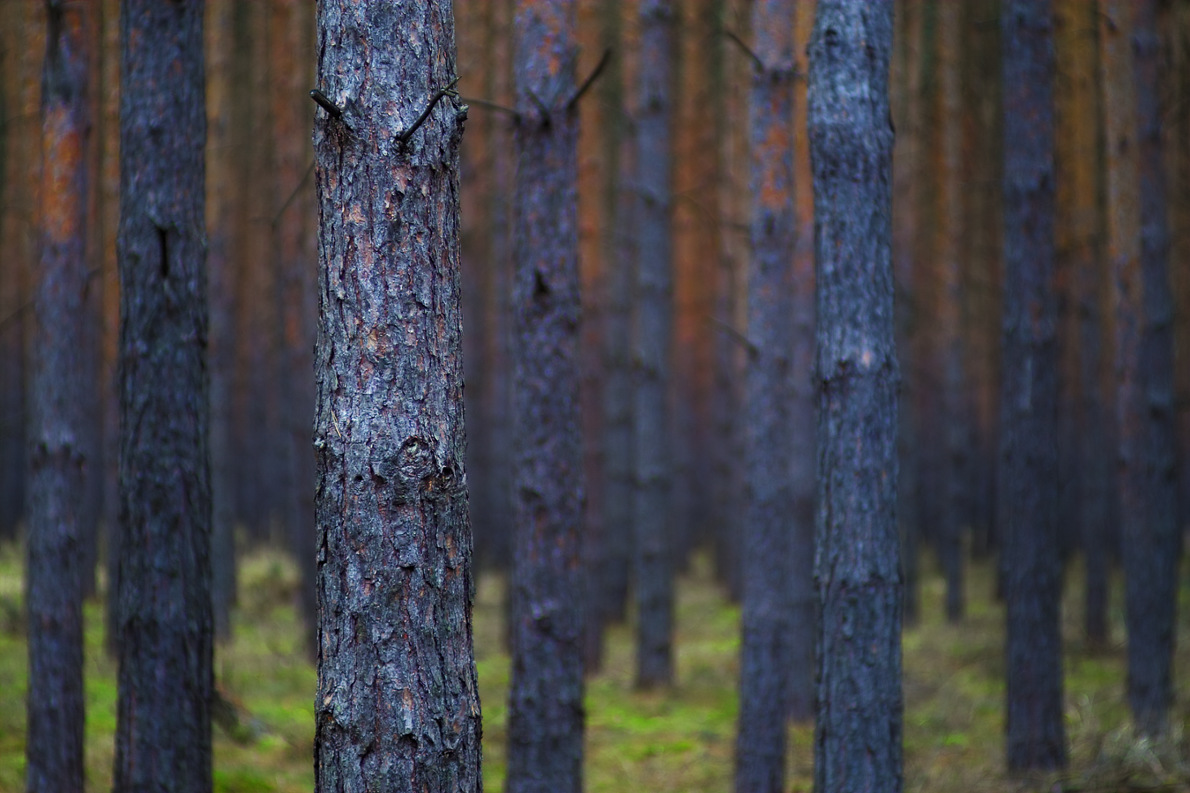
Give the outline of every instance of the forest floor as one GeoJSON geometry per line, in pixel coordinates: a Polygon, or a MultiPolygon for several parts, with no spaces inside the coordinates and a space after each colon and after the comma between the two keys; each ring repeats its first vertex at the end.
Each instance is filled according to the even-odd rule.
{"type": "MultiPolygon", "coordinates": [[[[1183,638],[1177,660],[1178,701],[1170,737],[1157,742],[1136,739],[1127,722],[1120,580],[1113,580],[1112,641],[1107,650],[1090,651],[1081,639],[1081,594],[1077,564],[1068,577],[1064,613],[1067,727],[1072,761],[1067,772],[1022,779],[1009,777],[1003,770],[1003,610],[992,598],[993,570],[988,561],[971,565],[967,585],[968,616],[955,626],[942,618],[943,583],[928,564],[922,590],[922,621],[904,632],[905,790],[980,793],[987,791],[1190,791],[1190,759],[1183,729],[1190,712],[1190,617],[1183,585],[1179,632],[1183,638]]],[[[724,793],[730,790],[737,701],[738,608],[726,602],[700,557],[680,581],[677,621],[677,686],[667,693],[643,693],[633,690],[631,633],[625,626],[611,629],[604,668],[588,682],[586,790],[595,793],[625,790],[724,793]]],[[[312,748],[315,669],[298,651],[299,631],[293,606],[297,575],[288,559],[273,551],[250,552],[242,564],[234,640],[217,651],[216,672],[220,692],[228,703],[213,740],[217,792],[312,791],[312,748]]],[[[22,611],[21,550],[0,546],[0,793],[23,791],[26,648],[22,611]]],[[[484,787],[491,793],[503,789],[508,656],[501,649],[501,579],[484,574],[479,581],[475,618],[476,651],[484,721],[484,787]]],[[[116,715],[115,663],[103,653],[102,608],[98,600],[87,605],[86,657],[88,791],[109,791],[116,715]]],[[[812,790],[813,727],[801,725],[791,730],[790,785],[795,792],[812,790]]]]}

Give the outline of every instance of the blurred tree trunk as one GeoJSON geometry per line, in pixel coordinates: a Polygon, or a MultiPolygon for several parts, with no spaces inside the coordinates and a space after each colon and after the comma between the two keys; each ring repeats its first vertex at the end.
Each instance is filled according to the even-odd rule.
{"type": "Polygon", "coordinates": [[[518,118],[514,240],[515,262],[512,297],[514,360],[513,401],[514,436],[518,439],[514,473],[513,650],[508,725],[508,776],[505,789],[516,793],[582,791],[584,712],[583,708],[584,602],[587,590],[580,549],[583,526],[583,427],[581,411],[580,292],[578,208],[578,108],[570,103],[577,90],[576,4],[571,0],[518,0],[515,27],[515,75],[518,118]]]}
{"type": "Polygon", "coordinates": [[[311,659],[317,654],[317,577],[314,502],[315,472],[310,430],[314,414],[313,350],[316,335],[317,307],[314,285],[317,279],[316,216],[311,170],[312,149],[306,133],[312,121],[314,106],[304,95],[313,81],[313,6],[303,0],[273,0],[269,31],[269,51],[271,64],[276,166],[275,177],[277,208],[271,220],[276,273],[277,310],[280,332],[278,377],[281,414],[280,427],[284,449],[279,479],[282,502],[279,507],[287,543],[296,560],[299,573],[297,608],[306,628],[303,646],[311,659]]]}
{"type": "Polygon", "coordinates": [[[244,136],[237,133],[244,119],[242,92],[236,89],[235,59],[244,57],[238,53],[235,27],[236,3],[231,0],[206,0],[207,87],[206,91],[208,143],[206,198],[206,221],[208,245],[209,342],[210,420],[209,452],[212,499],[212,599],[216,640],[225,641],[231,637],[231,613],[236,591],[236,564],[234,526],[235,465],[233,458],[235,440],[232,431],[232,393],[235,352],[234,231],[244,211],[238,199],[239,172],[235,157],[244,136]]]}
{"type": "Polygon", "coordinates": [[[948,620],[955,623],[964,616],[963,538],[967,514],[968,476],[971,453],[970,418],[965,408],[968,394],[963,327],[963,308],[966,301],[962,283],[964,226],[962,210],[964,190],[962,168],[963,112],[960,53],[962,42],[963,5],[949,0],[941,0],[936,11],[937,85],[934,124],[938,137],[933,151],[937,178],[933,223],[936,308],[931,325],[934,347],[933,369],[940,394],[939,431],[929,433],[922,439],[934,448],[940,494],[934,536],[946,582],[945,612],[948,620]]]}
{"type": "Polygon", "coordinates": [[[986,556],[995,544],[995,486],[999,440],[998,435],[999,363],[1001,331],[1001,219],[1000,45],[999,0],[979,0],[962,4],[965,9],[962,68],[964,146],[962,156],[964,231],[960,244],[964,270],[962,283],[966,381],[964,409],[970,423],[971,452],[967,469],[963,517],[969,523],[973,556],[986,556]]]}
{"type": "Polygon", "coordinates": [[[1055,9],[1057,61],[1066,77],[1064,90],[1056,94],[1055,153],[1057,254],[1066,271],[1069,306],[1065,335],[1070,347],[1072,428],[1063,437],[1073,464],[1071,488],[1084,564],[1085,596],[1084,630],[1088,644],[1101,648],[1108,642],[1108,547],[1113,457],[1107,427],[1110,421],[1103,394],[1106,355],[1101,308],[1106,285],[1100,239],[1104,227],[1100,106],[1096,6],[1083,0],[1058,0],[1055,9]]]}
{"type": "Polygon", "coordinates": [[[1168,103],[1165,112],[1170,209],[1170,279],[1175,301],[1174,352],[1175,398],[1179,453],[1180,525],[1184,531],[1190,520],[1190,453],[1190,267],[1177,265],[1190,261],[1190,2],[1167,4],[1162,17],[1167,59],[1168,103]]]}
{"type": "Polygon", "coordinates": [[[785,764],[794,639],[806,639],[795,632],[793,604],[793,541],[799,514],[795,513],[793,474],[801,448],[812,447],[808,436],[798,436],[794,381],[807,373],[795,370],[793,356],[805,324],[792,321],[801,306],[794,271],[797,219],[794,207],[794,113],[793,108],[795,3],[791,0],[759,0],[753,5],[754,67],[749,106],[751,144],[752,246],[748,290],[748,338],[750,342],[745,403],[748,497],[743,540],[743,588],[739,682],[740,705],[736,745],[735,790],[739,793],[778,793],[785,789],[785,764]]]}
{"type": "Polygon", "coordinates": [[[634,269],[637,259],[637,248],[636,125],[632,116],[639,55],[636,19],[636,0],[610,0],[607,13],[609,26],[615,25],[616,51],[602,80],[614,93],[609,102],[615,116],[612,122],[615,133],[615,182],[612,230],[605,279],[604,333],[605,377],[603,396],[604,428],[604,490],[603,507],[605,586],[605,619],[610,622],[626,619],[633,541],[633,437],[634,433],[631,346],[631,322],[634,297],[634,269]]]}
{"type": "Polygon", "coordinates": [[[669,0],[641,0],[639,7],[641,53],[637,117],[637,190],[639,194],[636,300],[633,322],[635,495],[633,524],[635,533],[635,585],[637,605],[637,686],[644,689],[673,683],[673,616],[674,602],[671,421],[670,384],[673,313],[671,151],[672,70],[676,13],[669,0]]]}
{"type": "Polygon", "coordinates": [[[97,170],[100,196],[95,225],[102,259],[99,277],[102,288],[102,325],[103,456],[105,463],[102,473],[103,481],[104,566],[107,576],[105,606],[105,650],[115,657],[118,641],[118,580],[120,549],[118,462],[120,443],[120,401],[118,381],[120,298],[117,245],[119,219],[120,143],[119,107],[120,65],[121,61],[119,8],[121,0],[102,0],[101,13],[100,77],[96,86],[96,112],[100,154],[100,164],[97,170]]]}
{"type": "Polygon", "coordinates": [[[1128,697],[1137,729],[1152,736],[1168,728],[1168,712],[1173,698],[1172,681],[1178,560],[1181,552],[1178,531],[1173,401],[1172,310],[1168,268],[1169,240],[1159,100],[1160,67],[1155,3],[1148,1],[1128,3],[1105,0],[1100,5],[1101,66],[1107,145],[1108,241],[1115,326],[1120,512],[1122,522],[1128,644],[1128,697]]]}
{"type": "Polygon", "coordinates": [[[124,0],[121,9],[121,218],[118,244],[121,281],[121,396],[120,521],[123,532],[119,577],[119,684],[114,791],[161,789],[202,792],[211,790],[212,631],[210,549],[211,497],[208,468],[207,309],[204,216],[204,161],[205,125],[202,3],[194,2],[159,3],[154,0],[124,0]]]}
{"type": "Polygon", "coordinates": [[[315,761],[317,790],[480,790],[480,724],[472,635],[472,552],[466,489],[459,264],[459,149],[465,112],[449,90],[455,81],[454,16],[448,0],[419,3],[326,1],[318,4],[318,84],[340,114],[318,111],[313,131],[320,218],[319,248],[320,322],[316,352],[317,416],[315,425],[320,625],[315,761]]]}
{"type": "Polygon", "coordinates": [[[29,635],[28,726],[26,738],[26,790],[32,793],[84,789],[84,728],[82,576],[88,558],[79,552],[86,530],[86,501],[78,497],[96,463],[88,444],[87,407],[92,389],[87,302],[90,169],[91,93],[89,79],[93,15],[91,6],[64,7],[62,3],[46,2],[47,29],[41,100],[41,144],[44,160],[40,193],[40,265],[34,299],[34,352],[30,383],[30,399],[27,597],[29,635]]]}
{"type": "Polygon", "coordinates": [[[813,181],[808,141],[803,131],[807,129],[807,85],[808,63],[806,52],[812,30],[816,0],[799,0],[796,4],[796,21],[794,25],[794,188],[796,223],[793,260],[793,337],[791,358],[792,396],[790,432],[795,445],[791,473],[793,505],[791,579],[792,636],[791,641],[789,713],[794,720],[807,721],[815,716],[815,642],[817,634],[817,606],[813,575],[814,567],[815,508],[817,496],[816,401],[815,376],[816,330],[813,181]]]}
{"type": "Polygon", "coordinates": [[[1049,0],[1004,0],[1002,7],[1004,106],[1004,321],[1002,402],[1003,447],[998,516],[1002,525],[1007,621],[1007,760],[1010,771],[1064,767],[1067,760],[1063,715],[1060,617],[1060,567],[1057,518],[1057,403],[1056,294],[1054,277],[1053,48],[1049,0]]]}
{"type": "Polygon", "coordinates": [[[894,336],[891,231],[892,128],[887,94],[893,29],[893,3],[862,0],[819,0],[811,43],[808,106],[815,203],[815,245],[817,266],[818,502],[815,578],[820,607],[818,642],[818,710],[815,737],[815,788],[826,791],[899,791],[902,785],[901,584],[896,516],[897,454],[897,366],[894,336]]]}
{"type": "Polygon", "coordinates": [[[910,0],[895,5],[899,11],[893,72],[891,109],[897,133],[893,163],[893,192],[899,199],[893,203],[893,253],[896,299],[894,307],[898,354],[902,376],[900,410],[898,416],[898,511],[904,596],[904,620],[910,624],[916,623],[919,613],[919,540],[922,534],[919,516],[918,479],[921,468],[921,416],[919,392],[921,387],[916,360],[920,357],[920,314],[923,308],[918,286],[923,266],[918,255],[919,248],[922,195],[921,161],[923,157],[923,44],[925,15],[923,0],[910,0]]]}
{"type": "MultiPolygon", "coordinates": [[[[34,226],[35,198],[28,186],[36,184],[41,160],[39,142],[40,65],[37,58],[4,57],[2,80],[3,96],[0,100],[0,239],[0,351],[0,366],[6,375],[0,383],[0,537],[14,539],[25,513],[27,480],[27,397],[28,345],[33,332],[30,275],[37,240],[34,226]]],[[[33,2],[0,3],[0,45],[5,53],[44,52],[44,5],[33,2]]]]}

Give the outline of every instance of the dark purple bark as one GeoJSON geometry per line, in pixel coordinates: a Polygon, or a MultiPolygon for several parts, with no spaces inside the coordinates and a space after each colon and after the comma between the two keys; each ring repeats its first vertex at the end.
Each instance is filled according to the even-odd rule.
{"type": "Polygon", "coordinates": [[[1008,768],[1014,770],[1062,768],[1067,760],[1063,713],[1060,618],[1060,567],[1057,518],[1057,433],[1058,363],[1056,340],[1057,307],[1054,280],[1054,108],[1052,95],[1054,56],[1049,0],[1005,0],[1002,6],[1004,113],[1004,293],[1002,385],[1002,448],[998,518],[1004,545],[1003,571],[1007,612],[1007,698],[1006,743],[1008,768]]]}
{"type": "Polygon", "coordinates": [[[633,526],[635,541],[634,581],[637,609],[637,685],[643,688],[672,684],[674,675],[673,641],[674,575],[673,571],[671,418],[669,407],[669,381],[673,308],[671,209],[671,89],[675,12],[668,0],[641,0],[639,11],[641,50],[638,89],[636,176],[638,215],[636,291],[632,333],[632,360],[634,368],[634,432],[633,451],[635,475],[633,526]]]}
{"type": "Polygon", "coordinates": [[[818,360],[818,493],[815,579],[820,607],[818,639],[818,710],[815,735],[815,788],[826,791],[901,791],[902,784],[901,618],[902,596],[897,519],[897,368],[893,321],[893,277],[891,259],[891,159],[893,139],[888,96],[889,63],[893,29],[892,0],[819,0],[809,52],[808,127],[814,185],[818,360]]]}
{"type": "Polygon", "coordinates": [[[1114,273],[1117,286],[1117,360],[1120,457],[1120,508],[1122,521],[1128,639],[1128,697],[1134,720],[1140,731],[1152,735],[1166,730],[1173,697],[1172,667],[1175,644],[1178,569],[1181,547],[1178,523],[1173,367],[1173,304],[1169,281],[1169,235],[1162,144],[1160,94],[1161,64],[1155,0],[1137,0],[1127,6],[1134,14],[1133,43],[1139,186],[1140,253],[1136,269],[1114,273]]]}
{"type": "Polygon", "coordinates": [[[42,77],[41,134],[43,156],[40,270],[34,301],[35,351],[30,382],[27,603],[29,634],[26,754],[26,790],[33,793],[82,789],[84,785],[83,590],[84,500],[80,500],[85,470],[95,464],[87,444],[88,409],[93,385],[86,377],[94,369],[88,360],[87,303],[88,141],[91,118],[88,90],[88,8],[47,2],[47,35],[42,77]]]}
{"type": "Polygon", "coordinates": [[[466,110],[446,90],[455,78],[454,18],[449,0],[421,3],[324,1],[318,7],[319,87],[341,111],[340,118],[318,110],[314,136],[320,220],[319,249],[320,316],[316,351],[317,415],[315,426],[320,626],[315,745],[316,786],[319,791],[480,790],[480,715],[472,641],[472,551],[466,487],[459,269],[459,149],[466,110]]]}
{"type": "Polygon", "coordinates": [[[518,793],[582,791],[585,571],[580,554],[583,518],[583,469],[579,358],[580,296],[578,221],[578,112],[569,102],[576,89],[574,68],[577,58],[574,3],[570,0],[518,0],[515,29],[515,76],[518,113],[512,308],[514,369],[513,412],[515,445],[512,663],[508,729],[508,775],[505,789],[518,793]]]}
{"type": "Polygon", "coordinates": [[[204,118],[203,3],[124,0],[121,7],[121,181],[118,249],[121,289],[120,371],[121,383],[120,521],[122,534],[119,578],[119,687],[114,784],[115,791],[172,790],[200,793],[211,790],[212,631],[210,549],[211,498],[207,456],[209,420],[206,358],[207,324],[204,215],[204,118]]]}
{"type": "Polygon", "coordinates": [[[741,619],[740,702],[736,747],[735,789],[739,793],[776,793],[785,789],[785,762],[795,634],[793,603],[793,553],[794,525],[799,516],[795,515],[793,474],[800,451],[812,447],[811,436],[797,437],[793,426],[796,377],[810,374],[794,370],[796,290],[794,276],[795,233],[793,148],[794,0],[758,0],[753,7],[754,50],[759,60],[754,71],[749,105],[751,146],[751,253],[748,295],[748,337],[751,344],[746,385],[746,457],[748,496],[743,542],[743,593],[741,619]]]}

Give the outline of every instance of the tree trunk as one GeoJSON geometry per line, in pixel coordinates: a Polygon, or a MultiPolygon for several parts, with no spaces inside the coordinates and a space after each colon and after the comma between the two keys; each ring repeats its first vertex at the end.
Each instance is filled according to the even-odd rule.
{"type": "Polygon", "coordinates": [[[617,152],[615,201],[612,239],[613,253],[609,256],[605,281],[606,297],[604,309],[605,349],[603,406],[604,416],[604,462],[605,466],[603,510],[606,620],[621,621],[626,618],[632,557],[633,519],[633,468],[632,443],[634,434],[631,353],[631,324],[637,239],[636,212],[638,197],[634,189],[636,174],[636,126],[631,116],[638,48],[630,35],[635,26],[622,22],[633,17],[634,0],[614,0],[610,15],[617,19],[617,51],[603,79],[616,86],[615,119],[617,152]]]}
{"type": "Polygon", "coordinates": [[[888,101],[888,81],[893,22],[892,0],[819,0],[810,48],[809,131],[814,179],[817,276],[818,496],[815,579],[820,607],[818,642],[818,711],[815,738],[815,788],[824,791],[900,791],[902,786],[901,586],[897,521],[897,367],[894,338],[891,251],[891,159],[893,138],[888,101]]]}
{"type": "Polygon", "coordinates": [[[513,412],[517,442],[514,495],[515,535],[513,562],[513,651],[508,729],[508,791],[523,793],[582,790],[583,726],[583,678],[585,570],[579,553],[583,522],[583,469],[579,347],[580,307],[578,212],[578,110],[569,103],[576,90],[577,46],[574,3],[569,0],[519,0],[516,14],[515,73],[518,114],[515,208],[515,269],[513,285],[514,365],[513,412]]]}
{"type": "Polygon", "coordinates": [[[1074,489],[1081,532],[1085,587],[1084,631],[1089,646],[1104,647],[1108,640],[1107,604],[1108,600],[1110,494],[1112,489],[1112,452],[1106,428],[1110,421],[1103,393],[1105,366],[1104,324],[1102,320],[1102,294],[1106,286],[1100,239],[1104,225],[1102,206],[1101,110],[1099,105],[1096,6],[1083,0],[1058,0],[1055,9],[1057,58],[1067,76],[1067,89],[1057,94],[1055,163],[1056,181],[1056,227],[1065,234],[1065,245],[1058,244],[1058,255],[1065,258],[1070,278],[1072,325],[1070,340],[1074,348],[1076,428],[1073,451],[1077,461],[1074,489]]]}
{"type": "Polygon", "coordinates": [[[297,610],[306,630],[300,647],[313,659],[317,651],[317,575],[314,512],[314,460],[309,438],[315,399],[312,371],[317,309],[314,285],[317,276],[314,193],[310,175],[312,151],[304,133],[313,117],[314,105],[303,96],[313,78],[313,7],[303,0],[273,0],[269,31],[269,50],[273,73],[282,90],[272,91],[276,149],[275,194],[278,203],[271,219],[275,261],[279,334],[280,427],[284,444],[281,513],[285,542],[294,556],[299,572],[297,610]]]}
{"type": "Polygon", "coordinates": [[[1053,51],[1049,0],[1005,0],[1002,10],[1004,109],[1004,319],[1002,400],[1002,461],[998,515],[1002,528],[1007,619],[1007,760],[1010,771],[1064,767],[1067,760],[1063,716],[1060,617],[1060,567],[1057,520],[1057,394],[1056,303],[1054,283],[1053,51]]]}
{"type": "Polygon", "coordinates": [[[88,459],[87,408],[92,390],[86,307],[89,262],[87,258],[89,171],[90,90],[88,83],[91,15],[89,6],[66,8],[60,3],[47,3],[47,32],[41,110],[44,168],[41,187],[41,265],[35,297],[35,351],[30,383],[31,403],[27,586],[29,638],[28,726],[26,740],[26,790],[32,793],[84,789],[84,726],[82,576],[85,560],[79,552],[86,516],[79,498],[87,469],[94,470],[95,459],[88,459]]]}
{"type": "Polygon", "coordinates": [[[480,789],[480,715],[472,641],[472,557],[464,460],[459,264],[459,147],[465,113],[448,90],[455,78],[454,23],[449,0],[417,4],[386,1],[365,4],[328,0],[318,5],[319,86],[337,112],[318,111],[314,136],[319,203],[320,321],[316,360],[318,402],[315,428],[320,624],[315,746],[316,787],[320,791],[408,790],[475,791],[480,789]]]}
{"type": "Polygon", "coordinates": [[[1155,3],[1145,0],[1136,3],[1104,2],[1100,10],[1108,142],[1109,232],[1115,324],[1120,506],[1122,522],[1128,642],[1128,699],[1137,728],[1148,736],[1166,731],[1173,696],[1172,673],[1180,537],[1178,533],[1173,396],[1172,341],[1173,314],[1168,272],[1169,241],[1161,137],[1159,44],[1155,3]],[[1135,159],[1124,160],[1121,148],[1131,140],[1135,159]],[[1135,243],[1124,237],[1136,231],[1135,243]]]}
{"type": "Polygon", "coordinates": [[[740,704],[736,746],[735,788],[738,793],[777,793],[784,790],[786,745],[794,633],[792,560],[795,516],[792,476],[800,449],[810,445],[809,437],[797,437],[794,425],[794,379],[808,372],[794,370],[796,287],[793,264],[796,227],[793,162],[794,0],[761,0],[753,6],[754,51],[756,56],[749,107],[751,139],[752,251],[749,274],[748,335],[750,346],[746,387],[748,503],[743,542],[743,596],[741,617],[740,704]]]}
{"type": "Polygon", "coordinates": [[[670,438],[669,381],[673,307],[670,217],[671,203],[671,84],[675,13],[669,0],[640,0],[641,49],[637,122],[637,190],[640,198],[636,288],[637,303],[633,319],[635,499],[633,523],[636,543],[634,572],[637,606],[637,685],[644,689],[673,683],[673,617],[674,601],[671,497],[672,481],[670,438]]]}
{"type": "Polygon", "coordinates": [[[211,790],[212,628],[210,550],[211,499],[208,466],[207,319],[203,188],[205,128],[202,3],[194,2],[159,3],[154,0],[125,0],[122,6],[121,165],[121,217],[118,243],[121,281],[121,390],[120,521],[123,532],[119,577],[119,687],[114,790],[166,789],[199,793],[211,790]]]}

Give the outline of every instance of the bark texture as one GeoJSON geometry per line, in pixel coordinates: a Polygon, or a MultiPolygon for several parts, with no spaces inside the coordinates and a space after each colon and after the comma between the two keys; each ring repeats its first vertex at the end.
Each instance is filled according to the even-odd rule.
{"type": "Polygon", "coordinates": [[[751,136],[752,251],[748,294],[748,336],[751,346],[746,385],[748,506],[743,541],[743,597],[741,618],[740,707],[736,746],[735,788],[738,793],[776,793],[785,789],[785,763],[794,632],[792,561],[795,514],[792,475],[799,450],[810,444],[810,436],[796,437],[793,425],[794,377],[809,373],[794,371],[795,327],[791,319],[795,315],[794,246],[797,223],[794,209],[793,106],[795,4],[792,0],[760,0],[753,7],[754,51],[759,59],[753,74],[749,111],[751,136]]]}
{"type": "Polygon", "coordinates": [[[517,793],[549,793],[582,790],[584,609],[587,591],[580,551],[583,515],[583,469],[579,358],[580,298],[578,219],[578,113],[570,101],[575,93],[576,40],[574,3],[570,0],[519,0],[516,14],[517,174],[515,201],[515,270],[513,284],[515,457],[512,662],[508,731],[508,790],[517,793]]]}
{"type": "Polygon", "coordinates": [[[637,149],[638,235],[635,309],[632,332],[634,383],[634,449],[635,487],[633,525],[635,533],[634,583],[637,603],[637,685],[644,689],[673,683],[673,559],[671,427],[668,395],[673,312],[672,245],[670,225],[671,193],[671,94],[674,11],[669,0],[640,0],[641,61],[638,74],[637,149]]]}
{"type": "Polygon", "coordinates": [[[1007,759],[1009,770],[1060,768],[1067,762],[1063,715],[1060,616],[1060,567],[1057,518],[1057,435],[1058,363],[1056,343],[1057,308],[1054,282],[1053,42],[1050,0],[1006,0],[1002,6],[1004,113],[1004,286],[1002,410],[1002,451],[998,516],[1005,545],[1003,569],[1007,615],[1007,703],[1006,736],[1007,759]]]}
{"type": "Polygon", "coordinates": [[[114,789],[118,791],[165,790],[203,792],[211,790],[212,624],[210,550],[211,496],[207,457],[208,428],[207,331],[204,214],[204,156],[205,126],[202,3],[125,0],[121,7],[123,61],[121,71],[121,207],[118,243],[121,286],[120,370],[121,374],[120,522],[123,533],[119,575],[119,686],[114,789]]]}
{"type": "Polygon", "coordinates": [[[480,789],[480,715],[472,641],[472,554],[466,488],[459,274],[459,150],[466,109],[441,91],[455,79],[454,23],[449,0],[413,4],[389,0],[365,4],[327,0],[318,6],[319,87],[341,111],[339,118],[318,110],[314,135],[320,218],[319,253],[320,315],[316,353],[317,413],[315,428],[320,628],[315,747],[316,786],[319,791],[475,791],[480,789]]]}
{"type": "Polygon", "coordinates": [[[891,160],[893,137],[887,91],[893,28],[892,1],[819,0],[810,47],[808,113],[815,201],[815,238],[817,269],[818,495],[815,579],[820,607],[818,642],[818,710],[815,734],[815,788],[824,791],[900,791],[902,786],[901,587],[897,520],[897,366],[894,340],[891,247],[891,160]]]}
{"type": "Polygon", "coordinates": [[[42,88],[41,129],[44,164],[41,189],[41,265],[35,297],[35,352],[31,374],[30,399],[27,598],[29,615],[29,664],[26,748],[26,790],[32,793],[84,789],[83,591],[83,517],[79,497],[84,485],[84,470],[95,462],[87,459],[86,410],[91,394],[86,302],[87,290],[88,171],[87,154],[91,119],[88,80],[90,8],[47,2],[47,35],[42,88]]]}

